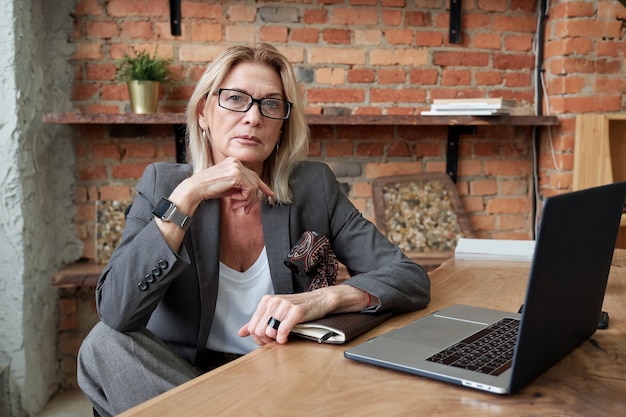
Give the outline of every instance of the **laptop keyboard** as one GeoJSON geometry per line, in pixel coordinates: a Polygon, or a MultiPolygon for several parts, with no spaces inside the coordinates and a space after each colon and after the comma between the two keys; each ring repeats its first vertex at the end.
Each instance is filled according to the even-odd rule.
{"type": "Polygon", "coordinates": [[[429,361],[475,371],[485,374],[498,375],[511,367],[519,323],[519,319],[505,318],[426,359],[429,361]]]}

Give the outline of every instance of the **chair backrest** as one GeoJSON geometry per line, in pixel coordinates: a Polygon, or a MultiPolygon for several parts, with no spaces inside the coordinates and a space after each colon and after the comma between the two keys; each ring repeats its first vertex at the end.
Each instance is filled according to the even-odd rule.
{"type": "Polygon", "coordinates": [[[454,184],[446,173],[425,173],[383,177],[377,178],[372,182],[375,218],[376,225],[393,243],[397,245],[410,257],[427,269],[431,269],[453,256],[457,241],[462,237],[473,237],[471,226],[454,184]]]}

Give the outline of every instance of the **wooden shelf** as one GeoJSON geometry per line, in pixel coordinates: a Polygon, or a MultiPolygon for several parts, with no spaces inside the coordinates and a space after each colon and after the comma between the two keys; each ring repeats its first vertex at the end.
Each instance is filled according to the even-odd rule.
{"type": "MultiPolygon", "coordinates": [[[[490,125],[535,126],[558,126],[559,122],[557,116],[409,116],[364,115],[307,115],[307,119],[310,125],[401,125],[406,126],[429,125],[441,125],[448,126],[463,125],[467,126],[490,125]]],[[[69,113],[44,113],[43,118],[44,123],[69,124],[185,124],[185,115],[180,113],[128,114],[89,113],[67,112],[69,113]]]]}
{"type": "Polygon", "coordinates": [[[86,260],[81,260],[72,264],[66,265],[53,275],[51,282],[51,286],[65,288],[85,286],[95,287],[105,265],[86,260]]]}

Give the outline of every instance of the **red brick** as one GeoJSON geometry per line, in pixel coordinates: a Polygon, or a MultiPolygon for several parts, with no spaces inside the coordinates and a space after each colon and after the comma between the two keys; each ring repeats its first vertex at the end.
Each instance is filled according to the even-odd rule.
{"type": "Polygon", "coordinates": [[[527,214],[522,214],[518,215],[514,214],[504,215],[498,216],[498,230],[521,230],[528,229],[530,222],[530,216],[527,214]]]}
{"type": "MultiPolygon", "coordinates": [[[[257,8],[252,5],[233,5],[228,8],[228,16],[230,21],[235,22],[253,23],[255,21],[257,14],[257,8]]],[[[222,17],[220,11],[219,12],[215,6],[211,18],[218,20],[222,17]]]]}
{"type": "Polygon", "coordinates": [[[385,176],[409,174],[422,172],[420,164],[415,162],[396,162],[392,163],[367,163],[365,166],[365,177],[369,179],[385,176]]]}
{"type": "Polygon", "coordinates": [[[470,183],[470,194],[476,196],[497,195],[498,191],[497,183],[495,179],[490,179],[488,180],[475,180],[470,183]]]}
{"type": "Polygon", "coordinates": [[[429,85],[436,84],[440,75],[436,69],[411,69],[410,76],[410,81],[412,84],[429,85]]]}
{"type": "MultiPolygon", "coordinates": [[[[150,39],[154,37],[154,35],[151,22],[131,21],[126,22],[122,22],[120,37],[124,38],[137,39],[150,39]]],[[[168,30],[169,32],[169,25],[168,30]]]]}
{"type": "Polygon", "coordinates": [[[384,155],[384,151],[385,145],[381,142],[377,142],[373,143],[364,143],[356,145],[356,156],[361,157],[376,157],[384,155]]]}
{"type": "Polygon", "coordinates": [[[110,200],[131,201],[131,189],[127,186],[106,185],[101,187],[99,192],[101,200],[110,200]]]}
{"type": "Polygon", "coordinates": [[[311,141],[309,144],[308,153],[306,154],[310,157],[317,157],[321,156],[321,143],[317,141],[311,141]]]}
{"type": "Polygon", "coordinates": [[[622,22],[618,21],[596,20],[575,20],[572,19],[568,20],[555,22],[555,35],[558,37],[584,37],[607,38],[619,38],[621,33],[622,22]]]}
{"type": "Polygon", "coordinates": [[[488,66],[490,62],[490,58],[489,54],[481,52],[435,52],[433,55],[433,63],[440,66],[454,66],[477,67],[484,67],[488,66]]]}
{"type": "Polygon", "coordinates": [[[363,102],[365,99],[364,91],[359,89],[311,89],[307,91],[307,98],[309,102],[333,102],[337,103],[346,102],[363,102]]]}
{"type": "Polygon", "coordinates": [[[376,125],[372,126],[363,125],[359,126],[349,126],[346,125],[342,126],[337,126],[337,139],[362,140],[365,138],[374,138],[378,140],[387,140],[391,141],[394,139],[393,126],[376,125]]]}
{"type": "Polygon", "coordinates": [[[407,45],[411,44],[413,40],[413,33],[411,29],[392,29],[384,31],[384,35],[390,45],[403,45],[401,44],[407,45]]]}
{"type": "Polygon", "coordinates": [[[534,57],[526,55],[516,54],[495,54],[493,58],[493,65],[494,69],[511,70],[529,70],[534,68],[535,64],[534,57]]]}
{"type": "Polygon", "coordinates": [[[288,31],[286,27],[272,26],[266,26],[261,28],[259,34],[261,41],[266,42],[278,42],[280,43],[288,41],[288,31]]]}
{"type": "Polygon", "coordinates": [[[107,5],[107,11],[110,16],[116,16],[120,17],[129,16],[145,16],[156,17],[169,16],[169,0],[110,0],[107,5]]]}
{"type": "Polygon", "coordinates": [[[512,88],[519,87],[529,87],[532,81],[530,72],[507,72],[506,75],[505,85],[512,88]]]}
{"type": "Polygon", "coordinates": [[[104,14],[104,11],[97,0],[80,0],[75,8],[74,13],[79,16],[90,16],[88,15],[96,16],[100,16],[104,14]]]}
{"type": "Polygon", "coordinates": [[[372,187],[370,182],[356,182],[352,184],[352,191],[353,197],[358,198],[372,199],[372,187]]]}
{"type": "Polygon", "coordinates": [[[585,96],[581,95],[573,97],[561,97],[557,96],[551,98],[551,108],[554,113],[581,113],[604,112],[619,112],[621,109],[621,94],[615,92],[612,94],[585,96]]]}
{"type": "Polygon", "coordinates": [[[470,85],[472,80],[472,73],[467,70],[458,70],[444,69],[442,73],[441,82],[441,86],[451,86],[470,85]]]}
{"type": "Polygon", "coordinates": [[[419,158],[438,157],[443,156],[443,143],[435,142],[431,143],[420,141],[415,146],[415,156],[419,158]]]}
{"type": "Polygon", "coordinates": [[[415,36],[415,46],[422,46],[426,47],[431,46],[441,46],[444,41],[443,34],[440,32],[429,31],[425,31],[417,30],[415,36]]]}
{"type": "Polygon", "coordinates": [[[501,35],[498,33],[480,33],[475,35],[472,39],[472,43],[475,48],[484,49],[490,49],[499,50],[502,45],[501,35]]]}
{"type": "Polygon", "coordinates": [[[219,42],[223,40],[223,27],[220,23],[204,22],[203,21],[197,22],[193,21],[195,22],[191,22],[191,41],[219,42]]]}
{"type": "Polygon", "coordinates": [[[493,18],[492,24],[490,29],[496,32],[529,32],[533,33],[536,29],[537,19],[535,16],[530,17],[522,16],[515,16],[501,15],[493,18]]]}
{"type": "Polygon", "coordinates": [[[118,144],[95,144],[91,146],[90,155],[91,159],[96,160],[108,159],[121,160],[122,153],[118,144]]]}
{"type": "Polygon", "coordinates": [[[347,77],[349,83],[371,83],[375,82],[376,78],[376,72],[370,69],[352,69],[348,70],[347,77]]]}
{"type": "MultiPolygon", "coordinates": [[[[381,5],[384,7],[392,7],[405,8],[406,6],[406,0],[381,0],[381,5]]],[[[376,1],[374,1],[374,4],[376,4],[376,1]]]]}
{"type": "Polygon", "coordinates": [[[506,36],[504,39],[504,46],[505,50],[510,51],[522,51],[526,52],[532,50],[533,39],[533,35],[513,35],[511,36],[506,36]]]}
{"type": "Polygon", "coordinates": [[[395,141],[387,146],[386,155],[388,157],[405,157],[410,156],[411,152],[410,146],[405,142],[395,141]]]}
{"type": "Polygon", "coordinates": [[[156,149],[154,143],[129,143],[124,145],[124,158],[154,158],[156,155],[156,149]]]}
{"type": "Polygon", "coordinates": [[[102,47],[99,43],[94,43],[78,42],[75,46],[76,48],[72,57],[73,59],[78,60],[102,60],[102,47]]]}
{"type": "Polygon", "coordinates": [[[483,165],[482,161],[478,160],[474,160],[462,158],[458,162],[458,176],[472,176],[479,175],[483,174],[483,165]]]}
{"type": "Polygon", "coordinates": [[[117,35],[118,31],[117,24],[113,22],[88,22],[85,27],[87,37],[90,38],[105,39],[109,39],[117,35]]]}
{"type": "Polygon", "coordinates": [[[404,84],[406,78],[406,74],[404,70],[400,68],[394,69],[382,69],[377,72],[378,76],[378,84],[384,85],[385,84],[404,84]]]}
{"type": "Polygon", "coordinates": [[[88,64],[86,68],[86,79],[93,81],[112,81],[115,79],[116,71],[116,64],[94,64],[88,64]]]}
{"type": "Polygon", "coordinates": [[[331,23],[337,25],[374,25],[378,23],[378,17],[376,9],[372,8],[343,8],[339,7],[334,9],[331,18],[331,23]]]}
{"type": "Polygon", "coordinates": [[[487,160],[484,164],[484,174],[490,176],[526,176],[532,174],[532,165],[531,161],[495,161],[487,160]]]}
{"type": "Polygon", "coordinates": [[[550,17],[556,20],[560,20],[565,18],[582,17],[592,17],[595,13],[594,11],[595,7],[593,3],[586,2],[580,1],[573,1],[557,4],[550,8],[550,17]]]}
{"type": "Polygon", "coordinates": [[[354,153],[353,147],[354,147],[352,142],[330,142],[325,144],[326,156],[329,157],[339,157],[352,156],[354,153]]]}
{"type": "Polygon", "coordinates": [[[370,95],[370,100],[372,103],[383,102],[402,103],[401,102],[407,103],[424,102],[426,98],[426,91],[422,89],[410,88],[406,88],[399,90],[395,89],[382,89],[376,88],[371,90],[370,95]]]}
{"type": "Polygon", "coordinates": [[[329,9],[305,9],[303,16],[303,23],[307,25],[316,24],[324,24],[328,22],[328,18],[327,11],[329,9]]]}
{"type": "Polygon", "coordinates": [[[86,167],[79,168],[79,179],[83,181],[102,180],[107,178],[107,174],[106,169],[104,165],[97,164],[93,164],[86,167]]]}
{"type": "Polygon", "coordinates": [[[381,13],[381,20],[384,25],[389,26],[399,26],[402,21],[402,12],[394,10],[383,10],[381,13]]]}
{"type": "Polygon", "coordinates": [[[353,114],[358,115],[382,115],[382,109],[379,107],[363,107],[361,106],[354,110],[353,114]]]}
{"type": "Polygon", "coordinates": [[[421,12],[407,11],[405,14],[405,26],[410,27],[420,27],[429,26],[431,23],[430,14],[428,13],[421,12]]]}
{"type": "Polygon", "coordinates": [[[593,85],[593,91],[600,93],[609,93],[617,91],[626,91],[626,80],[622,77],[617,78],[603,77],[596,77],[595,81],[593,85]]]}
{"type": "Polygon", "coordinates": [[[580,92],[586,85],[586,78],[581,76],[575,76],[571,75],[566,77],[560,76],[551,78],[547,83],[547,87],[549,92],[554,95],[565,94],[575,94],[580,92]]]}
{"type": "Polygon", "coordinates": [[[527,180],[523,180],[507,179],[499,182],[499,193],[504,196],[517,195],[527,195],[528,193],[529,185],[527,180]]]}
{"type": "Polygon", "coordinates": [[[290,40],[294,42],[311,43],[317,43],[319,38],[319,30],[314,28],[293,28],[290,32],[290,40]]]}
{"type": "Polygon", "coordinates": [[[139,179],[142,175],[148,163],[124,163],[113,167],[111,170],[112,178],[127,179],[139,179]]]}
{"type": "Polygon", "coordinates": [[[338,44],[349,45],[351,40],[351,35],[350,31],[343,29],[326,29],[322,30],[322,39],[329,44],[338,44]]]}
{"type": "Polygon", "coordinates": [[[310,48],[308,52],[310,64],[348,64],[361,65],[365,64],[365,51],[357,48],[347,48],[310,48]]]}
{"type": "Polygon", "coordinates": [[[503,76],[502,72],[498,71],[477,71],[474,76],[475,76],[477,86],[478,85],[497,85],[501,84],[503,80],[503,76]]]}
{"type": "Polygon", "coordinates": [[[467,213],[480,212],[484,211],[484,202],[483,197],[471,196],[461,196],[462,203],[467,213]]]}
{"type": "Polygon", "coordinates": [[[529,199],[523,198],[494,198],[487,201],[486,208],[487,213],[493,214],[504,213],[521,213],[530,212],[531,208],[531,203],[529,199]]]}
{"type": "Polygon", "coordinates": [[[473,231],[488,230],[494,230],[495,226],[495,217],[486,215],[470,215],[470,221],[471,227],[473,231]]]}

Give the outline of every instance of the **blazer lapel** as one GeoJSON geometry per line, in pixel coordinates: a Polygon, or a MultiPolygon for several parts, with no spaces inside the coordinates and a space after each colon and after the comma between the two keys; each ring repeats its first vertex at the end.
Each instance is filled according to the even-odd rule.
{"type": "Polygon", "coordinates": [[[263,204],[261,213],[264,238],[274,290],[276,294],[285,294],[294,292],[291,270],[284,264],[284,260],[288,255],[291,248],[289,216],[291,205],[284,205],[272,206],[268,204],[263,204]]]}
{"type": "Polygon", "coordinates": [[[204,349],[206,345],[215,310],[218,290],[219,272],[219,224],[220,212],[219,199],[205,201],[201,203],[194,214],[195,227],[190,228],[190,239],[193,250],[188,253],[193,253],[194,258],[190,261],[195,265],[200,293],[200,325],[198,343],[198,349],[204,349]]]}

